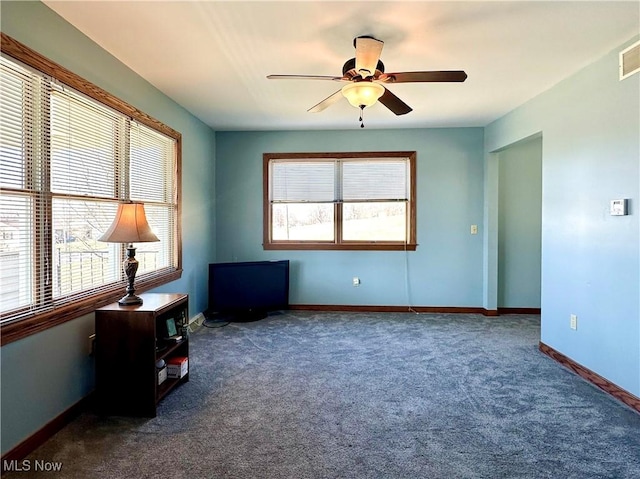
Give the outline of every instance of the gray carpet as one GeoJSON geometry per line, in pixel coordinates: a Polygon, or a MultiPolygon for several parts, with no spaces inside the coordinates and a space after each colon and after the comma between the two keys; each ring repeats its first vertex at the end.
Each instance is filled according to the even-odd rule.
{"type": "Polygon", "coordinates": [[[538,352],[539,316],[505,316],[489,318],[478,315],[289,312],[252,323],[234,323],[219,329],[202,328],[192,334],[190,381],[162,400],[156,419],[99,417],[87,411],[32,454],[28,459],[63,463],[60,473],[10,473],[7,478],[46,477],[93,478],[396,478],[577,478],[640,478],[640,416],[538,352]]]}

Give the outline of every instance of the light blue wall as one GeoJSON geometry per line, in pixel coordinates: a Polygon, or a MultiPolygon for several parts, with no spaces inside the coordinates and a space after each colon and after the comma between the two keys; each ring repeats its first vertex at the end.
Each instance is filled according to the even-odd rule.
{"type": "Polygon", "coordinates": [[[499,152],[499,177],[498,186],[499,190],[498,253],[498,308],[540,308],[541,300],[541,241],[542,191],[542,138],[536,137],[519,143],[499,152]]]}
{"type": "MultiPolygon", "coordinates": [[[[542,280],[542,341],[635,395],[640,397],[640,224],[639,220],[640,186],[640,74],[618,81],[618,52],[631,41],[486,127],[485,132],[486,164],[486,185],[492,185],[495,180],[496,151],[521,139],[543,132],[542,280]],[[631,215],[623,217],[609,216],[609,201],[618,198],[630,198],[631,215]],[[571,313],[578,315],[578,328],[575,332],[568,327],[571,313]]],[[[491,225],[485,253],[485,302],[490,302],[495,265],[491,250],[495,236],[495,196],[486,194],[486,221],[491,225]]]]}
{"type": "Polygon", "coordinates": [[[217,210],[217,260],[222,261],[236,261],[266,259],[292,259],[291,300],[292,304],[452,306],[482,307],[482,235],[470,235],[470,224],[482,224],[483,190],[483,130],[479,128],[388,130],[356,130],[346,131],[284,132],[218,132],[216,140],[217,150],[217,210]],[[371,151],[378,150],[417,150],[417,252],[292,251],[262,251],[262,153],[270,152],[371,151]],[[358,276],[362,283],[357,289],[351,285],[352,276],[358,276]]]}
{"type": "MultiPolygon", "coordinates": [[[[214,185],[215,179],[215,136],[213,131],[95,44],[40,2],[0,2],[2,31],[37,51],[182,133],[183,137],[183,185],[183,212],[182,216],[183,246],[183,275],[181,279],[163,287],[161,291],[184,292],[189,293],[191,315],[206,309],[207,263],[215,259],[214,185]]],[[[5,346],[1,348],[1,446],[3,454],[88,394],[94,387],[93,361],[88,356],[88,338],[94,328],[91,314],[5,346]]]]}

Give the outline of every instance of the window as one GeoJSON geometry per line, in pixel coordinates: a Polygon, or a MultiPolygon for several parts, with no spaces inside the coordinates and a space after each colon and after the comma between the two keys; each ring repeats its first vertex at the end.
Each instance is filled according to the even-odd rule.
{"type": "Polygon", "coordinates": [[[0,324],[3,344],[87,313],[122,296],[125,282],[122,264],[126,252],[122,245],[96,241],[112,222],[119,202],[128,200],[144,202],[149,223],[160,242],[139,244],[136,257],[140,263],[136,280],[136,289],[144,289],[177,279],[180,275],[179,183],[181,135],[2,34],[2,56],[0,60],[0,88],[2,92],[0,107],[0,324]]]}
{"type": "Polygon", "coordinates": [[[365,153],[291,153],[279,154],[267,153],[263,155],[264,195],[264,249],[341,249],[416,250],[415,175],[416,152],[369,152],[365,153]]]}

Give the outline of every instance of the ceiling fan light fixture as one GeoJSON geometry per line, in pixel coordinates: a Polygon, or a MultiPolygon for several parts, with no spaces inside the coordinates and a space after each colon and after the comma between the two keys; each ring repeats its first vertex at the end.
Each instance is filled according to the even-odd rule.
{"type": "Polygon", "coordinates": [[[342,89],[342,93],[352,106],[358,108],[371,106],[377,102],[380,97],[384,94],[385,88],[381,85],[377,83],[367,81],[365,82],[360,81],[347,84],[342,89]]]}

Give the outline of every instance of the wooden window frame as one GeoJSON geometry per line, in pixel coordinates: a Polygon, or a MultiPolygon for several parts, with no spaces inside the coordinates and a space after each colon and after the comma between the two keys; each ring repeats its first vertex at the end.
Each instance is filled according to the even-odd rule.
{"type": "Polygon", "coordinates": [[[311,153],[263,153],[263,250],[340,250],[415,251],[417,247],[416,210],[417,197],[416,192],[416,171],[417,155],[416,151],[380,151],[376,152],[333,152],[311,153]],[[272,212],[269,195],[269,169],[270,161],[275,160],[332,159],[365,159],[367,158],[400,158],[409,160],[410,176],[410,198],[408,203],[407,214],[408,229],[406,242],[383,242],[345,241],[341,240],[342,216],[342,203],[334,202],[334,215],[335,241],[314,241],[272,240],[271,236],[272,212]]]}
{"type": "MultiPolygon", "coordinates": [[[[0,51],[4,54],[62,83],[142,124],[175,140],[176,148],[175,192],[176,210],[175,239],[176,267],[151,275],[147,278],[141,278],[136,280],[136,291],[141,292],[179,279],[182,275],[182,230],[181,226],[182,144],[182,134],[175,130],[60,65],[50,60],[1,31],[0,51]]],[[[46,312],[42,312],[0,324],[0,345],[5,345],[93,312],[97,308],[113,302],[120,298],[126,281],[122,281],[93,295],[86,295],[81,299],[71,301],[60,306],[52,306],[46,312]]],[[[51,237],[44,240],[52,241],[51,237]]]]}

